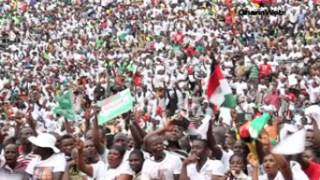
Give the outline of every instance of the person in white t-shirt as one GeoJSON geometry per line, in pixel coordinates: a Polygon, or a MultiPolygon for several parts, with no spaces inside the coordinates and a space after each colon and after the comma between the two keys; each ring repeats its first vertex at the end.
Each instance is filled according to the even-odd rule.
{"type": "Polygon", "coordinates": [[[157,134],[151,134],[144,138],[144,144],[146,148],[147,151],[150,152],[152,157],[150,159],[146,159],[142,167],[141,180],[159,179],[172,180],[177,180],[179,177],[182,164],[182,163],[179,157],[165,151],[164,150],[164,138],[157,134]]]}
{"type": "Polygon", "coordinates": [[[105,179],[107,167],[99,157],[98,153],[94,145],[94,143],[90,140],[86,140],[84,144],[81,140],[78,144],[78,159],[77,166],[81,172],[82,172],[87,175],[87,179],[90,180],[101,180],[105,179]]]}
{"type": "Polygon", "coordinates": [[[213,160],[209,159],[208,154],[209,156],[209,148],[207,143],[206,140],[198,139],[196,139],[191,141],[191,154],[183,163],[181,173],[179,180],[209,180],[213,179],[217,180],[224,179],[225,169],[222,162],[219,160],[213,160]]]}
{"type": "Polygon", "coordinates": [[[36,137],[32,136],[27,139],[35,146],[35,147],[33,151],[34,154],[39,155],[39,157],[32,160],[27,167],[25,171],[29,174],[32,179],[45,179],[60,180],[62,177],[64,170],[65,172],[66,162],[65,157],[63,153],[59,153],[59,148],[55,147],[56,139],[53,135],[47,133],[44,133],[40,134],[36,137]]]}
{"type": "Polygon", "coordinates": [[[126,151],[126,150],[124,147],[116,145],[114,145],[110,150],[107,157],[108,165],[106,172],[106,177],[105,175],[103,179],[113,180],[117,179],[118,180],[131,180],[132,178],[133,172],[130,168],[128,163],[127,162],[129,161],[124,162],[124,158],[126,151]]]}
{"type": "Polygon", "coordinates": [[[253,168],[252,175],[252,180],[266,180],[270,179],[281,180],[289,179],[296,180],[307,180],[308,178],[305,173],[301,170],[300,165],[292,161],[291,166],[288,162],[283,156],[279,155],[271,154],[269,154],[265,156],[264,155],[263,164],[265,174],[259,175],[259,170],[257,160],[253,158],[249,155],[248,159],[250,163],[250,164],[253,168]]]}

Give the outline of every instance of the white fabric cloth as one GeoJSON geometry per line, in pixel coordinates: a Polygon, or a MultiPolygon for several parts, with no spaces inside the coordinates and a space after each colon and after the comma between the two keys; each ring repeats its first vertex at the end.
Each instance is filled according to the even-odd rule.
{"type": "Polygon", "coordinates": [[[272,150],[273,153],[278,154],[288,155],[292,155],[296,154],[301,153],[305,150],[305,138],[306,130],[304,129],[302,129],[290,135],[285,138],[278,143],[272,150]]]}

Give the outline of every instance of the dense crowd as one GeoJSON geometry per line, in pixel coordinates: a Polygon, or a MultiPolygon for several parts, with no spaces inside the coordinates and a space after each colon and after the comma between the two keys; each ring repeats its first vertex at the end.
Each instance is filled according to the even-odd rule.
{"type": "Polygon", "coordinates": [[[67,180],[205,180],[210,179],[250,180],[290,180],[320,180],[320,4],[318,0],[259,0],[143,0],[0,0],[0,150],[0,179],[67,180]],[[100,111],[99,102],[126,89],[130,90],[135,102],[132,110],[101,125],[96,117],[100,111]],[[214,70],[213,65],[219,65],[237,103],[233,108],[218,106],[207,95],[208,81],[214,70]],[[52,110],[60,104],[56,97],[71,90],[76,117],[72,120],[52,110]],[[246,124],[265,116],[270,118],[256,137],[250,136],[246,124]],[[293,144],[288,144],[285,151],[275,154],[274,148],[292,135],[298,135],[293,144]],[[302,141],[302,149],[295,150],[302,141]]]}

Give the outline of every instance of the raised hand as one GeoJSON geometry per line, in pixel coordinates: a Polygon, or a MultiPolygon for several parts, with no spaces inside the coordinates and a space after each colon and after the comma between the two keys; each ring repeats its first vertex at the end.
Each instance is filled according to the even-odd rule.
{"type": "Polygon", "coordinates": [[[94,106],[92,107],[93,111],[92,116],[98,115],[101,110],[101,107],[97,106],[94,106]]]}
{"type": "Polygon", "coordinates": [[[184,165],[188,165],[188,164],[196,162],[200,159],[196,154],[192,153],[189,157],[186,158],[183,162],[184,165]]]}
{"type": "Polygon", "coordinates": [[[249,153],[247,157],[247,159],[250,165],[254,168],[258,168],[259,167],[259,163],[257,158],[256,155],[252,154],[254,153],[249,153]]]}
{"type": "Polygon", "coordinates": [[[76,146],[75,146],[78,151],[78,153],[83,152],[84,147],[84,143],[81,139],[77,139],[76,142],[76,146]]]}

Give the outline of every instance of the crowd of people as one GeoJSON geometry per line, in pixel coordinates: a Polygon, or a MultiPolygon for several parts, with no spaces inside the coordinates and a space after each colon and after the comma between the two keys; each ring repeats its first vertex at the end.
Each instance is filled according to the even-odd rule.
{"type": "Polygon", "coordinates": [[[143,0],[0,0],[0,150],[0,179],[67,180],[202,180],[236,180],[290,180],[320,180],[320,2],[316,0],[277,0],[271,1],[259,0],[143,0]],[[132,110],[102,125],[98,123],[97,116],[100,111],[99,102],[128,88],[134,98],[134,106],[132,110]],[[212,64],[219,64],[237,102],[234,108],[218,106],[207,95],[208,80],[213,72],[212,64]],[[281,141],[304,129],[303,149],[296,153],[275,153],[271,150],[281,141]],[[72,91],[76,119],[70,120],[52,110],[58,105],[57,97],[66,91],[72,91]],[[245,124],[266,113],[272,118],[264,125],[257,138],[249,137],[245,124]],[[258,13],[271,10],[275,13],[258,13]]]}

